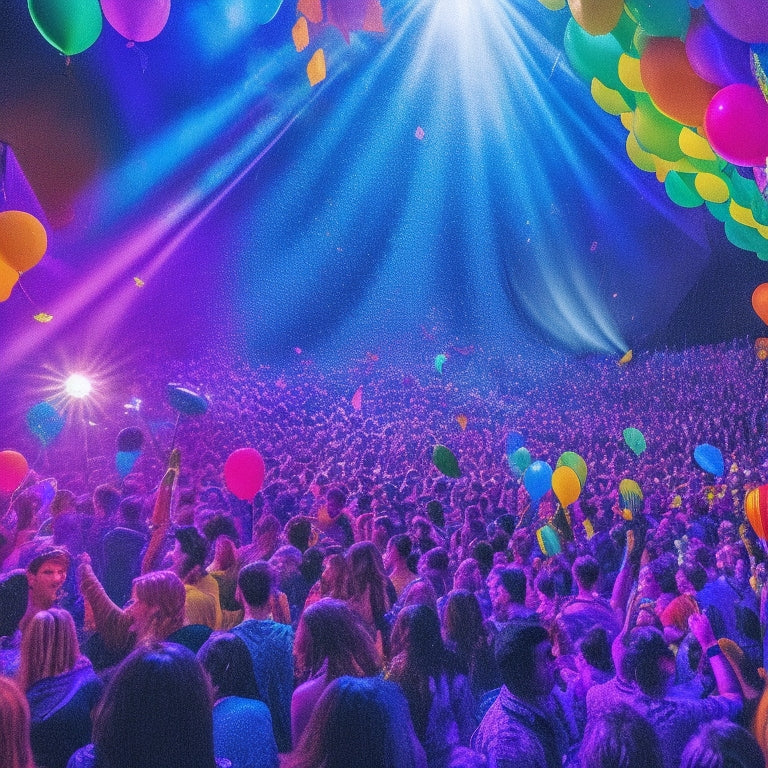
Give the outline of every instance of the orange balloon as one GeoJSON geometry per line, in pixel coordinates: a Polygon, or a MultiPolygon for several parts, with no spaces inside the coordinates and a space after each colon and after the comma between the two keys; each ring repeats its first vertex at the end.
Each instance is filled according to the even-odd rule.
{"type": "Polygon", "coordinates": [[[575,21],[587,32],[591,35],[596,36],[610,33],[616,26],[622,14],[624,6],[623,0],[568,0],[568,4],[575,21]]]}
{"type": "Polygon", "coordinates": [[[17,272],[24,272],[35,266],[45,254],[47,247],[47,234],[41,222],[33,215],[23,211],[12,210],[0,212],[0,259],[17,272]]]}
{"type": "Polygon", "coordinates": [[[768,323],[768,283],[764,283],[757,286],[753,292],[752,297],[752,305],[755,312],[767,325],[768,323]]]}
{"type": "Polygon", "coordinates": [[[705,112],[712,98],[718,90],[717,86],[702,79],[695,73],[688,60],[684,43],[679,38],[663,37],[650,37],[642,53],[640,64],[641,79],[655,106],[663,114],[687,126],[697,127],[703,125],[705,112]]]}
{"type": "Polygon", "coordinates": [[[25,478],[29,470],[28,464],[25,458],[21,453],[11,450],[0,451],[0,491],[7,493],[11,493],[16,490],[25,478]]]}
{"type": "Polygon", "coordinates": [[[19,278],[19,273],[0,260],[0,303],[8,299],[14,286],[19,278]]]}
{"type": "Polygon", "coordinates": [[[581,492],[581,482],[576,472],[569,466],[563,464],[555,469],[552,475],[552,488],[562,507],[564,508],[575,502],[578,498],[581,492]]]}
{"type": "Polygon", "coordinates": [[[766,540],[768,532],[768,485],[764,485],[750,491],[745,498],[745,512],[750,523],[757,536],[762,540],[766,540]]]}

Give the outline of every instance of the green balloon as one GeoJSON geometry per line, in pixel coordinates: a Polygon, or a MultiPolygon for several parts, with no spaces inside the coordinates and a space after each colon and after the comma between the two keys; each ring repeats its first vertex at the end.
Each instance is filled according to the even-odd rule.
{"type": "Polygon", "coordinates": [[[626,53],[637,53],[634,44],[634,35],[637,28],[636,23],[624,10],[616,26],[610,33],[616,38],[626,53]]]}
{"type": "Polygon", "coordinates": [[[98,38],[102,29],[103,19],[99,0],[28,0],[28,7],[32,20],[44,38],[54,47],[67,56],[75,55],[89,48],[98,38]]]}
{"type": "Polygon", "coordinates": [[[556,467],[567,466],[575,472],[583,489],[586,482],[587,474],[587,466],[585,460],[577,453],[570,451],[566,451],[561,455],[557,461],[556,467]]]}
{"type": "Polygon", "coordinates": [[[667,117],[657,110],[653,104],[649,95],[644,93],[636,93],[636,107],[633,118],[633,131],[639,144],[645,151],[656,155],[665,160],[673,162],[682,158],[683,154],[679,144],[679,137],[682,130],[681,124],[667,117]]]}
{"type": "Polygon", "coordinates": [[[433,463],[438,470],[448,477],[455,478],[459,478],[462,474],[457,459],[450,449],[443,445],[434,445],[432,456],[433,463]]]}
{"type": "Polygon", "coordinates": [[[630,427],[623,430],[623,435],[625,442],[630,449],[638,456],[647,449],[646,441],[642,433],[638,429],[630,427]]]}
{"type": "Polygon", "coordinates": [[[688,0],[626,0],[625,5],[627,11],[637,22],[640,27],[649,35],[664,37],[676,37],[683,38],[687,32],[690,21],[690,8],[688,0]]]}
{"type": "Polygon", "coordinates": [[[512,455],[508,457],[508,461],[512,470],[521,477],[531,463],[532,459],[530,452],[525,447],[521,447],[515,451],[512,455]]]}
{"type": "Polygon", "coordinates": [[[724,222],[730,218],[729,204],[728,202],[722,203],[713,203],[707,200],[706,206],[712,216],[720,222],[724,222]]]}
{"type": "Polygon", "coordinates": [[[593,36],[580,27],[574,19],[570,18],[567,24],[564,39],[564,44],[567,57],[576,74],[587,83],[591,83],[592,78],[596,78],[610,88],[620,91],[626,89],[618,76],[618,61],[624,50],[618,40],[611,34],[593,36]]]}
{"type": "Polygon", "coordinates": [[[759,252],[765,251],[768,247],[768,242],[756,229],[739,223],[730,218],[725,220],[725,234],[729,241],[738,248],[748,251],[759,252]]]}
{"type": "Polygon", "coordinates": [[[698,193],[693,185],[693,174],[682,174],[673,170],[668,172],[664,184],[668,196],[673,202],[682,207],[689,208],[694,208],[703,204],[703,199],[698,193]]]}

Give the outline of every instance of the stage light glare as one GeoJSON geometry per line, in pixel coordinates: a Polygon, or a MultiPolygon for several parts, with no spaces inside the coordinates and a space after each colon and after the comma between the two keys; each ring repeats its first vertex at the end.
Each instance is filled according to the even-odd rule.
{"type": "Polygon", "coordinates": [[[67,395],[75,399],[82,399],[87,397],[92,392],[92,384],[86,377],[81,374],[71,374],[65,383],[65,390],[67,395]]]}

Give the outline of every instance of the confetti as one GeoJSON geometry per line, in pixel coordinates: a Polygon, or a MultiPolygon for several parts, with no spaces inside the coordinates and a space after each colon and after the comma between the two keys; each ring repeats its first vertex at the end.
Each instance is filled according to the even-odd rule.
{"type": "Polygon", "coordinates": [[[303,51],[309,44],[309,31],[306,17],[300,16],[292,29],[292,36],[295,48],[299,52],[303,51]]]}
{"type": "Polygon", "coordinates": [[[145,286],[145,282],[140,278],[138,277],[134,277],[133,280],[137,288],[142,288],[145,286]]]}
{"type": "Polygon", "coordinates": [[[464,430],[466,429],[468,421],[466,416],[462,414],[456,417],[456,421],[457,421],[461,429],[464,430]]]}
{"type": "Polygon", "coordinates": [[[53,318],[53,316],[44,312],[41,312],[33,316],[35,321],[42,323],[46,323],[50,322],[53,318]]]}
{"type": "Polygon", "coordinates": [[[312,87],[324,80],[326,76],[326,66],[323,48],[316,50],[311,58],[307,66],[307,76],[312,87]]]}
{"type": "Polygon", "coordinates": [[[590,251],[594,253],[597,249],[598,244],[597,241],[593,241],[590,248],[590,251]]]}
{"type": "Polygon", "coordinates": [[[425,133],[422,127],[418,126],[415,131],[415,137],[419,140],[423,140],[425,137],[425,133]]]}

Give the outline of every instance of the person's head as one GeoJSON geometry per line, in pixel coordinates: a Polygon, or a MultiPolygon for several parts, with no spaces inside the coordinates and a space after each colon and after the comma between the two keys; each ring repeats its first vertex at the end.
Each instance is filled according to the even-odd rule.
{"type": "MultiPolygon", "coordinates": [[[[650,723],[629,706],[624,704],[618,704],[600,715],[588,721],[579,754],[581,768],[662,768],[663,764],[661,754],[659,740],[650,723]]],[[[701,763],[697,768],[705,768],[701,763]]]]}
{"type": "Polygon", "coordinates": [[[372,542],[358,542],[349,548],[347,554],[348,578],[348,587],[351,595],[358,595],[363,593],[367,585],[383,583],[386,578],[380,553],[372,542]]]}
{"type": "Polygon", "coordinates": [[[576,658],[577,666],[583,662],[590,667],[604,673],[613,673],[613,663],[611,653],[611,646],[606,628],[599,626],[594,626],[576,643],[578,652],[576,658]]]}
{"type": "Polygon", "coordinates": [[[298,573],[302,563],[302,552],[296,547],[292,545],[285,545],[278,548],[269,560],[269,563],[275,573],[277,579],[281,580],[298,573]]]}
{"type": "Polygon", "coordinates": [[[131,629],[136,635],[138,642],[163,640],[183,626],[186,595],[185,587],[179,577],[171,571],[154,571],[137,577],[133,582],[131,599],[125,610],[131,617],[131,629]]]}
{"type": "Polygon", "coordinates": [[[541,624],[528,620],[516,620],[508,624],[497,636],[495,646],[495,657],[503,682],[514,695],[524,699],[533,699],[550,694],[555,682],[555,662],[548,633],[541,624]]]}
{"type": "Polygon", "coordinates": [[[381,667],[381,659],[373,641],[358,614],[342,601],[330,598],[323,598],[306,609],[299,620],[294,647],[294,654],[298,677],[303,680],[315,675],[327,664],[326,679],[330,680],[344,675],[369,676],[377,674],[381,667]]]}
{"type": "Polygon", "coordinates": [[[5,574],[0,581],[0,637],[9,636],[15,632],[27,608],[29,586],[26,573],[22,570],[18,569],[5,574]]]}
{"type": "Polygon", "coordinates": [[[297,748],[286,761],[287,768],[414,768],[423,763],[423,754],[419,760],[420,746],[414,732],[406,699],[397,684],[377,677],[362,678],[342,677],[332,682],[325,690],[313,711],[308,725],[297,748]]]}
{"type": "Polygon", "coordinates": [[[35,768],[30,743],[30,712],[27,698],[17,684],[11,678],[0,676],[0,764],[5,768],[35,768]]]}
{"type": "Polygon", "coordinates": [[[600,574],[599,562],[589,554],[576,558],[573,564],[572,571],[573,577],[580,589],[586,592],[590,592],[594,589],[600,574]]]}
{"type": "Polygon", "coordinates": [[[264,561],[258,561],[244,566],[240,571],[238,578],[237,596],[239,601],[254,609],[263,608],[269,602],[274,586],[274,578],[273,573],[268,563],[264,561]]]}
{"type": "Polygon", "coordinates": [[[326,496],[327,511],[329,516],[333,518],[340,514],[346,505],[347,495],[343,488],[338,485],[333,485],[328,488],[326,496]]]}
{"type": "Polygon", "coordinates": [[[106,768],[215,768],[213,742],[212,704],[210,688],[202,668],[191,651],[182,646],[171,643],[158,643],[138,647],[121,663],[108,685],[94,719],[93,740],[98,767],[106,768]]]}
{"type": "Polygon", "coordinates": [[[483,626],[483,618],[478,599],[473,592],[461,589],[450,592],[447,598],[443,620],[443,635],[446,641],[454,643],[458,650],[465,653],[471,653],[485,637],[483,626]]]}
{"type": "Polygon", "coordinates": [[[406,534],[396,534],[389,539],[383,559],[385,567],[391,569],[398,565],[404,565],[411,553],[413,544],[411,538],[406,534]]]}
{"type": "Polygon", "coordinates": [[[70,564],[70,554],[63,548],[51,548],[45,550],[31,560],[27,568],[28,595],[30,604],[39,609],[46,609],[52,607],[58,598],[65,581],[70,564]]]}
{"type": "Polygon", "coordinates": [[[467,590],[473,592],[479,592],[483,590],[484,584],[484,580],[479,566],[477,562],[474,558],[467,558],[461,562],[454,573],[453,582],[453,586],[455,590],[467,590]]]}
{"type": "Polygon", "coordinates": [[[406,660],[406,666],[423,674],[436,673],[442,669],[445,663],[445,652],[438,615],[431,606],[421,604],[405,607],[398,614],[392,632],[391,644],[393,656],[402,653],[406,660]]]}
{"type": "Polygon", "coordinates": [[[179,527],[174,534],[176,543],[173,555],[175,572],[183,579],[196,569],[202,570],[205,564],[208,553],[208,543],[204,536],[193,525],[179,527]]]}
{"type": "Polygon", "coordinates": [[[306,516],[300,515],[292,518],[286,523],[284,531],[287,542],[291,545],[299,549],[302,553],[308,549],[310,545],[310,540],[313,533],[311,519],[306,516]]]}
{"type": "Polygon", "coordinates": [[[764,768],[765,759],[757,741],[748,731],[732,722],[722,719],[705,723],[689,741],[682,754],[680,768],[764,768]]]}
{"type": "Polygon", "coordinates": [[[228,571],[236,568],[238,564],[237,549],[234,541],[228,536],[222,534],[215,539],[214,548],[214,560],[212,564],[218,569],[224,571],[228,571]]]}
{"type": "Polygon", "coordinates": [[[56,608],[37,612],[30,620],[23,633],[20,656],[19,683],[25,691],[41,679],[60,675],[71,671],[80,657],[80,652],[74,620],[67,610],[56,608]]]}
{"type": "Polygon", "coordinates": [[[634,628],[629,636],[625,655],[622,661],[622,674],[625,679],[636,683],[642,692],[649,696],[658,697],[664,695],[669,680],[674,673],[674,654],[665,641],[661,632],[653,626],[642,626],[634,628]]]}
{"type": "Polygon", "coordinates": [[[252,658],[247,646],[242,639],[233,633],[224,632],[214,634],[203,644],[196,657],[209,677],[215,700],[230,696],[262,700],[255,677],[252,658]]]}
{"type": "Polygon", "coordinates": [[[95,488],[92,496],[93,506],[96,514],[111,518],[117,511],[121,501],[121,496],[118,490],[114,486],[107,484],[102,484],[95,488]]]}
{"type": "Polygon", "coordinates": [[[321,587],[321,595],[339,598],[346,598],[346,587],[348,572],[347,561],[344,555],[339,553],[334,553],[324,557],[322,573],[320,577],[321,587]]]}
{"type": "Polygon", "coordinates": [[[526,596],[526,578],[523,571],[517,568],[497,568],[492,570],[487,579],[489,594],[494,611],[504,610],[512,604],[524,605],[526,596]]]}

